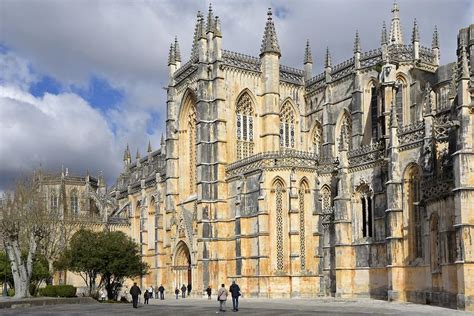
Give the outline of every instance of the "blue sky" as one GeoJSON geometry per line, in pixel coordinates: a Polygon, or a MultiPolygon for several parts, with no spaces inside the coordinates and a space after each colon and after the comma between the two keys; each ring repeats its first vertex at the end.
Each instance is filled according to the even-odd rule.
{"type": "MultiPolygon", "coordinates": [[[[210,2],[189,0],[127,1],[71,0],[25,1],[3,0],[0,11],[0,191],[5,189],[14,178],[29,172],[40,165],[51,170],[59,170],[63,165],[76,173],[103,171],[110,186],[122,169],[122,155],[127,142],[134,153],[138,149],[144,154],[149,139],[154,149],[158,148],[165,121],[166,97],[163,87],[167,85],[167,55],[170,42],[178,35],[183,57],[183,63],[187,61],[191,47],[197,10],[206,11],[210,2]]],[[[335,64],[351,58],[355,31],[359,30],[363,51],[379,47],[382,20],[390,26],[392,0],[299,0],[295,1],[273,0],[269,1],[230,0],[214,2],[214,12],[222,20],[223,48],[258,57],[268,7],[273,7],[275,24],[282,53],[281,63],[301,69],[306,38],[310,40],[313,52],[315,74],[322,69],[325,48],[329,46],[335,64]]],[[[422,45],[430,47],[434,24],[438,26],[441,45],[441,62],[445,63],[455,60],[456,37],[459,28],[472,24],[473,3],[467,0],[400,0],[399,5],[405,41],[409,41],[414,17],[418,20],[422,45]]]]}

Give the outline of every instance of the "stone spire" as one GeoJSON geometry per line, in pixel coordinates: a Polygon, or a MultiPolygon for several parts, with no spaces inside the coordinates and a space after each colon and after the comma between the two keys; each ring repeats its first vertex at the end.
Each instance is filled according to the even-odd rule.
{"type": "Polygon", "coordinates": [[[274,53],[278,55],[279,56],[281,56],[281,54],[276,33],[274,24],[272,18],[272,13],[271,8],[269,8],[267,14],[268,18],[266,24],[263,38],[261,47],[261,51],[260,56],[264,55],[266,53],[274,53]]]}
{"type": "Polygon", "coordinates": [[[198,33],[198,40],[202,39],[206,39],[206,28],[204,20],[204,17],[201,15],[199,22],[198,33]]]}
{"type": "Polygon", "coordinates": [[[361,51],[360,40],[358,30],[357,30],[355,35],[354,46],[354,53],[360,53],[361,51]]]}
{"type": "Polygon", "coordinates": [[[181,62],[181,54],[179,45],[178,40],[176,35],[175,37],[174,45],[174,49],[175,61],[177,62],[181,62]]]}
{"type": "Polygon", "coordinates": [[[137,149],[136,155],[136,159],[138,162],[141,158],[138,148],[137,149]]]}
{"type": "Polygon", "coordinates": [[[217,37],[222,37],[221,24],[220,20],[218,16],[215,17],[214,26],[214,36],[217,37]]]}
{"type": "Polygon", "coordinates": [[[126,166],[127,165],[131,162],[131,156],[130,151],[128,143],[124,152],[124,155],[123,160],[126,166]]]}
{"type": "Polygon", "coordinates": [[[386,25],[385,21],[383,21],[381,37],[381,44],[384,45],[388,44],[388,40],[387,33],[386,25]]]}
{"type": "Polygon", "coordinates": [[[206,33],[215,31],[214,30],[214,19],[213,14],[212,5],[210,2],[209,6],[207,22],[206,29],[206,33]]]}
{"type": "Polygon", "coordinates": [[[435,48],[439,49],[439,37],[437,27],[435,24],[435,28],[433,34],[432,44],[432,48],[435,49],[435,48]]]}
{"type": "Polygon", "coordinates": [[[149,139],[147,151],[148,153],[152,153],[151,141],[149,139]]]}
{"type": "Polygon", "coordinates": [[[313,62],[311,49],[310,45],[309,40],[307,40],[305,49],[304,60],[304,64],[310,63],[312,64],[313,62]]]}
{"type": "Polygon", "coordinates": [[[327,47],[325,59],[325,66],[326,68],[331,67],[332,62],[331,61],[331,57],[330,52],[328,47],[327,47]]]}
{"type": "Polygon", "coordinates": [[[392,16],[390,32],[390,39],[392,44],[403,44],[403,40],[400,22],[399,13],[399,9],[398,4],[395,0],[393,4],[392,12],[392,16]]]}
{"type": "Polygon", "coordinates": [[[415,17],[412,33],[412,43],[415,42],[419,42],[420,40],[419,30],[417,22],[415,17]]]}
{"type": "Polygon", "coordinates": [[[168,62],[168,65],[174,65],[176,64],[175,53],[174,47],[172,43],[170,46],[168,62]]]}
{"type": "Polygon", "coordinates": [[[200,11],[198,11],[197,15],[197,19],[194,33],[193,40],[192,50],[191,53],[192,57],[198,55],[198,49],[199,33],[199,29],[202,15],[200,11]]]}

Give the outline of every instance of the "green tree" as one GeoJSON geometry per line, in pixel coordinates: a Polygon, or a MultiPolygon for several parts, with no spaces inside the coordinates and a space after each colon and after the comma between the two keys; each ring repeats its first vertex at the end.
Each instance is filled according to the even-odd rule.
{"type": "Polygon", "coordinates": [[[115,299],[122,283],[125,278],[131,278],[141,276],[146,274],[148,270],[148,265],[141,261],[139,246],[130,238],[122,232],[94,232],[82,229],[72,236],[69,246],[55,266],[58,268],[67,269],[78,273],[82,276],[89,288],[90,294],[94,293],[97,277],[100,277],[99,287],[104,286],[106,290],[109,299],[115,299]]]}
{"type": "Polygon", "coordinates": [[[101,284],[105,287],[109,299],[116,299],[119,290],[125,278],[132,278],[142,276],[148,272],[148,265],[141,260],[139,245],[136,243],[124,233],[119,231],[111,232],[105,231],[100,234],[100,237],[102,249],[102,262],[103,264],[99,272],[101,276],[101,284]]]}
{"type": "Polygon", "coordinates": [[[12,288],[14,285],[13,275],[11,269],[11,264],[6,255],[5,252],[1,252],[3,253],[0,253],[0,281],[3,285],[6,279],[6,282],[9,288],[12,288]]]}
{"type": "Polygon", "coordinates": [[[89,296],[95,291],[96,279],[102,266],[101,247],[98,233],[84,229],[80,229],[72,236],[68,248],[63,253],[55,265],[58,270],[70,270],[77,273],[82,277],[89,289],[89,296]]]}

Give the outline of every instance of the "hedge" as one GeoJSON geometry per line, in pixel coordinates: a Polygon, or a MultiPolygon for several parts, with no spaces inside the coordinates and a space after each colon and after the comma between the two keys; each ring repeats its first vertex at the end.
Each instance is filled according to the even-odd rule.
{"type": "Polygon", "coordinates": [[[42,288],[38,291],[41,296],[52,297],[75,297],[76,295],[77,288],[71,285],[47,285],[46,287],[42,288]]]}

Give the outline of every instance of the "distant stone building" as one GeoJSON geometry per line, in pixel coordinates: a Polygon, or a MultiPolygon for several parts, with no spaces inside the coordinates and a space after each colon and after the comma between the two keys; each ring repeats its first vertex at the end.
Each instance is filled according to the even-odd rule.
{"type": "Polygon", "coordinates": [[[474,25],[459,31],[456,62],[439,66],[440,44],[435,27],[430,48],[422,46],[416,20],[409,45],[403,40],[398,5],[394,3],[390,28],[382,27],[380,48],[363,52],[359,36],[356,32],[352,58],[334,65],[328,48],[324,61],[324,71],[313,77],[311,47],[306,43],[303,71],[279,64],[281,53],[271,11],[268,15],[259,58],[223,50],[220,20],[210,8],[207,18],[198,12],[191,58],[183,64],[177,39],[171,46],[168,63],[166,136],[156,152],[150,146],[143,159],[138,152],[133,163],[129,147],[125,150],[123,171],[108,195],[116,199],[117,207],[107,215],[109,222],[127,222],[129,234],[141,244],[143,257],[151,266],[150,274],[143,278],[142,286],[163,284],[169,292],[177,285],[192,283],[194,293],[201,294],[209,284],[216,290],[220,284],[236,280],[246,296],[270,297],[363,296],[440,305],[474,310],[474,140],[473,68],[474,56],[474,25]]]}

